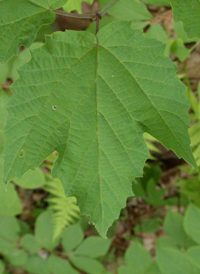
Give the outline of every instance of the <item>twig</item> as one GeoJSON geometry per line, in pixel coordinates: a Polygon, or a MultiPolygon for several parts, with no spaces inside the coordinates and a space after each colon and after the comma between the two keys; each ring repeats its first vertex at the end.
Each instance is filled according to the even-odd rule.
{"type": "Polygon", "coordinates": [[[97,14],[84,14],[68,13],[61,10],[55,10],[54,12],[59,15],[61,15],[67,17],[81,19],[86,19],[90,20],[95,21],[97,16],[95,15],[97,14]]]}

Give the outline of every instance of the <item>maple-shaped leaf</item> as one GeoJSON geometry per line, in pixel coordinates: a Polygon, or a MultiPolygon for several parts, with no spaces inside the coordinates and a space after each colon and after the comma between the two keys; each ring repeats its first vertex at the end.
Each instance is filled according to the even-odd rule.
{"type": "Polygon", "coordinates": [[[189,106],[185,93],[185,87],[178,79],[175,73],[178,68],[164,54],[165,45],[155,40],[143,37],[142,32],[131,29],[130,23],[117,21],[108,25],[99,32],[97,37],[89,33],[71,31],[59,32],[47,37],[46,44],[38,49],[32,51],[32,60],[19,69],[20,78],[11,86],[14,94],[8,104],[8,117],[6,129],[6,146],[4,154],[4,181],[11,180],[15,177],[20,177],[30,168],[34,169],[51,153],[56,150],[59,154],[53,170],[53,176],[61,179],[67,196],[76,196],[82,214],[88,214],[101,235],[105,236],[108,228],[119,215],[121,207],[125,207],[127,197],[133,195],[131,186],[132,178],[142,176],[143,165],[149,154],[143,136],[144,131],[149,133],[178,155],[195,166],[189,143],[188,128],[189,122],[187,110],[189,106]]]}
{"type": "Polygon", "coordinates": [[[176,22],[182,21],[185,30],[188,36],[188,38],[200,38],[200,0],[192,0],[188,1],[178,0],[171,0],[172,5],[173,9],[173,15],[176,22]]]}
{"type": "Polygon", "coordinates": [[[60,7],[68,1],[66,0],[8,0],[2,0],[0,3],[0,37],[1,41],[0,46],[0,62],[4,62],[11,58],[13,54],[16,54],[20,46],[23,45],[26,47],[29,47],[35,39],[38,31],[42,25],[52,23],[55,19],[55,15],[52,9],[56,9],[60,7]]]}

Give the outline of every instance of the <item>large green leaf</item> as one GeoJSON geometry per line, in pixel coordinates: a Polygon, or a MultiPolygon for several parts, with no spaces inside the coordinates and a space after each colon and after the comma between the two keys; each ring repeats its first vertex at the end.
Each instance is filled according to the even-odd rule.
{"type": "Polygon", "coordinates": [[[16,81],[12,87],[14,95],[7,105],[9,113],[6,130],[7,141],[4,156],[4,181],[10,180],[16,177],[20,177],[30,168],[34,169],[49,155],[56,149],[59,155],[53,170],[53,176],[61,179],[67,196],[76,196],[82,213],[91,216],[91,220],[96,226],[101,235],[105,236],[108,228],[119,215],[120,209],[125,206],[127,196],[132,196],[131,183],[132,179],[142,175],[143,165],[148,156],[148,152],[142,133],[147,132],[163,143],[168,148],[173,150],[176,154],[195,166],[189,143],[187,110],[189,105],[185,93],[185,88],[175,75],[177,68],[170,60],[163,55],[165,45],[155,40],[142,37],[142,32],[131,29],[130,23],[117,21],[103,28],[96,37],[89,33],[68,31],[64,33],[58,32],[47,38],[46,45],[32,52],[33,59],[19,70],[21,78],[16,81]]]}
{"type": "Polygon", "coordinates": [[[200,38],[200,0],[189,0],[191,1],[183,0],[171,0],[173,9],[173,15],[176,22],[182,21],[184,26],[184,28],[189,38],[200,38]]]}
{"type": "Polygon", "coordinates": [[[52,23],[55,19],[55,15],[52,9],[58,8],[62,6],[66,1],[62,0],[50,0],[52,1],[44,0],[46,1],[36,0],[29,1],[27,0],[2,0],[0,3],[0,37],[1,41],[0,46],[0,62],[4,62],[11,58],[13,54],[16,54],[20,46],[23,45],[26,47],[30,46],[36,37],[37,33],[39,29],[42,25],[52,23]]]}

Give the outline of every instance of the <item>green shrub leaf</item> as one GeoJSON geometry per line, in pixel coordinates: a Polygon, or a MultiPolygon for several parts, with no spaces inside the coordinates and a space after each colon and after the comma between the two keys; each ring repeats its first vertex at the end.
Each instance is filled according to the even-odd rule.
{"type": "Polygon", "coordinates": [[[200,244],[200,208],[199,208],[192,204],[190,204],[187,209],[186,214],[184,220],[184,227],[187,234],[196,242],[200,244]]]}
{"type": "Polygon", "coordinates": [[[48,268],[50,272],[50,273],[55,274],[73,274],[79,274],[79,272],[74,269],[67,260],[65,260],[59,257],[52,254],[53,255],[50,255],[47,262],[48,264],[48,268]]]}
{"type": "Polygon", "coordinates": [[[182,215],[177,212],[176,212],[169,210],[164,222],[164,230],[167,235],[171,237],[171,238],[179,247],[184,248],[185,248],[193,244],[194,244],[187,234],[186,233],[183,226],[184,218],[182,215]]]}
{"type": "Polygon", "coordinates": [[[171,0],[173,9],[173,15],[176,22],[182,21],[184,26],[184,28],[188,36],[188,38],[200,38],[200,15],[199,17],[200,11],[200,1],[198,0],[185,1],[181,0],[171,0]]]}
{"type": "Polygon", "coordinates": [[[71,226],[65,229],[62,235],[62,244],[64,249],[66,253],[68,253],[74,249],[79,245],[80,245],[84,238],[84,235],[79,223],[76,224],[71,226]]]}
{"type": "Polygon", "coordinates": [[[133,245],[128,248],[126,252],[125,257],[126,266],[123,266],[119,267],[118,273],[120,274],[135,273],[135,274],[146,273],[146,272],[150,267],[152,262],[150,253],[137,241],[133,245]]]}
{"type": "Polygon", "coordinates": [[[58,245],[59,239],[58,237],[55,241],[54,238],[54,230],[53,215],[52,211],[48,210],[46,210],[46,211],[39,215],[39,216],[36,221],[35,234],[36,241],[38,242],[39,246],[46,248],[46,249],[51,251],[58,245]]]}
{"type": "Polygon", "coordinates": [[[101,235],[105,237],[108,228],[119,215],[120,209],[125,206],[126,198],[132,195],[131,182],[134,177],[141,176],[144,163],[149,154],[142,133],[147,132],[188,162],[196,167],[189,144],[188,127],[188,101],[184,93],[185,88],[175,75],[177,68],[168,58],[163,55],[165,45],[155,40],[142,37],[142,32],[131,29],[129,22],[122,22],[116,21],[103,28],[96,37],[89,33],[68,31],[64,33],[58,32],[47,38],[46,45],[32,52],[33,59],[19,70],[20,77],[11,88],[15,94],[8,103],[9,112],[6,130],[7,141],[4,156],[4,181],[10,180],[16,177],[20,177],[30,168],[34,169],[49,155],[56,149],[59,155],[53,170],[53,176],[59,178],[63,184],[67,195],[76,197],[82,214],[89,215],[101,235]]]}

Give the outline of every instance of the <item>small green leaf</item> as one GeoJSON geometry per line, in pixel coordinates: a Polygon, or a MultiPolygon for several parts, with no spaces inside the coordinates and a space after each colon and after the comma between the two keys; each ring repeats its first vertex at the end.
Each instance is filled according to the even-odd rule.
{"type": "Polygon", "coordinates": [[[0,260],[0,274],[3,274],[5,269],[5,266],[2,260],[0,260]]]}
{"type": "MultiPolygon", "coordinates": [[[[152,262],[150,266],[146,272],[143,274],[163,274],[160,269],[157,263],[155,262],[156,261],[152,262]]],[[[131,274],[133,274],[132,272],[131,274]]]]}
{"type": "Polygon", "coordinates": [[[187,254],[189,258],[194,265],[196,265],[196,267],[200,268],[200,246],[196,246],[192,247],[187,250],[187,254]]]}
{"type": "Polygon", "coordinates": [[[66,253],[68,253],[77,247],[83,240],[84,236],[83,232],[79,223],[76,224],[71,226],[65,229],[62,235],[62,244],[64,249],[66,253]]]}
{"type": "Polygon", "coordinates": [[[45,183],[46,183],[44,174],[40,168],[36,168],[35,170],[30,170],[25,173],[22,177],[21,179],[15,179],[15,183],[19,186],[23,188],[29,189],[33,189],[38,188],[45,185],[45,183]]]}
{"type": "Polygon", "coordinates": [[[24,266],[28,258],[28,257],[27,253],[23,250],[19,249],[14,249],[14,250],[5,255],[4,256],[7,261],[13,266],[17,267],[21,267],[24,266]]]}
{"type": "Polygon", "coordinates": [[[19,237],[20,227],[16,218],[15,217],[7,216],[1,216],[0,214],[0,238],[1,238],[11,243],[16,244],[17,242],[19,237]]]}
{"type": "Polygon", "coordinates": [[[76,256],[70,255],[69,258],[73,265],[77,268],[84,271],[85,272],[89,274],[101,274],[105,273],[105,269],[101,263],[97,261],[96,260],[81,256],[76,256]]]}
{"type": "Polygon", "coordinates": [[[187,234],[196,242],[200,244],[200,208],[199,208],[192,204],[190,204],[187,209],[184,220],[184,227],[187,234]]]}
{"type": "Polygon", "coordinates": [[[21,247],[22,247],[26,250],[31,254],[35,254],[39,251],[40,247],[34,236],[31,234],[26,234],[26,235],[22,237],[21,242],[21,247]]]}
{"type": "Polygon", "coordinates": [[[36,221],[35,233],[35,237],[39,245],[40,246],[45,248],[50,251],[51,251],[58,245],[59,239],[58,237],[55,241],[54,238],[54,232],[53,215],[52,211],[48,210],[46,210],[46,211],[39,215],[39,216],[36,221]]]}
{"type": "Polygon", "coordinates": [[[170,49],[171,53],[178,57],[178,59],[182,62],[186,60],[186,59],[190,57],[190,50],[186,48],[182,39],[179,38],[175,40],[172,44],[170,49]]]}
{"type": "Polygon", "coordinates": [[[171,238],[179,247],[184,248],[185,248],[195,243],[189,238],[184,229],[183,223],[184,219],[183,216],[178,213],[171,210],[169,210],[165,219],[164,224],[164,229],[165,233],[171,237],[171,238]]]}
{"type": "Polygon", "coordinates": [[[188,273],[193,274],[197,274],[199,273],[199,269],[194,265],[191,262],[187,255],[178,250],[171,248],[162,248],[158,246],[157,249],[157,262],[162,272],[162,273],[169,274],[184,274],[188,273]]]}
{"type": "Polygon", "coordinates": [[[123,266],[119,267],[118,273],[121,274],[127,274],[131,273],[138,274],[145,273],[145,271],[147,271],[151,265],[152,261],[150,253],[137,241],[132,245],[130,246],[126,252],[125,257],[126,266],[123,266]]]}
{"type": "Polygon", "coordinates": [[[28,273],[35,274],[48,274],[52,273],[48,270],[48,266],[47,261],[36,255],[32,255],[34,256],[29,256],[27,260],[25,266],[24,264],[24,268],[28,273]]]}
{"type": "Polygon", "coordinates": [[[79,272],[74,269],[67,260],[65,260],[59,257],[52,254],[53,255],[50,255],[47,262],[48,264],[48,268],[51,274],[79,274],[79,272]]]}
{"type": "Polygon", "coordinates": [[[74,252],[74,254],[80,256],[84,256],[92,258],[97,258],[105,255],[108,251],[112,240],[106,240],[99,237],[93,236],[91,236],[87,238],[86,239],[74,252]]]}

